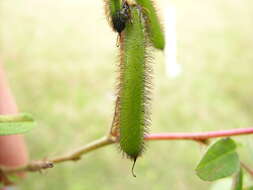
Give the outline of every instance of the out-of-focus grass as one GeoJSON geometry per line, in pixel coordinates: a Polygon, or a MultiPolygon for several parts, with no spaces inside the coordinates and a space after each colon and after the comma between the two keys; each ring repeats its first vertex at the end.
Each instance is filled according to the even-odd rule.
{"type": "MultiPolygon", "coordinates": [[[[113,113],[113,101],[116,73],[116,64],[118,51],[116,47],[116,34],[112,33],[106,21],[103,11],[103,0],[64,0],[60,1],[38,0],[17,1],[13,0],[1,0],[0,5],[0,56],[4,60],[9,79],[17,100],[20,110],[33,113],[38,121],[39,127],[26,135],[32,159],[40,159],[56,155],[89,142],[104,135],[108,130],[113,113]]],[[[174,2],[177,6],[178,54],[178,62],[183,65],[183,75],[176,79],[169,79],[165,76],[164,67],[164,55],[158,52],[154,53],[155,61],[155,77],[153,109],[153,125],[150,132],[175,131],[202,131],[246,127],[253,124],[253,91],[251,87],[253,79],[252,71],[253,53],[253,27],[252,23],[253,11],[253,4],[251,0],[238,1],[234,0],[229,1],[224,0],[188,1],[179,0],[174,2]]],[[[138,178],[133,178],[130,171],[132,163],[128,160],[123,159],[115,146],[108,147],[89,154],[77,163],[67,163],[61,164],[43,174],[29,174],[27,179],[21,183],[21,188],[27,190],[58,189],[65,190],[69,189],[74,190],[97,189],[101,190],[114,189],[144,189],[199,190],[208,189],[211,184],[203,182],[196,177],[194,169],[205,149],[193,142],[185,142],[153,142],[148,144],[148,148],[145,154],[137,163],[135,170],[138,178]]],[[[237,138],[244,146],[239,149],[242,154],[241,158],[248,161],[253,158],[249,146],[252,141],[251,137],[237,138]]],[[[156,2],[162,11],[167,0],[161,0],[156,2]]]]}

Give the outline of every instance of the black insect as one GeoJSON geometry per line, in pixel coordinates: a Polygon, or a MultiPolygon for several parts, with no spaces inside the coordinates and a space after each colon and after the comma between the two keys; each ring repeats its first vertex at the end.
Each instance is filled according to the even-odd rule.
{"type": "Polygon", "coordinates": [[[124,0],[122,5],[122,9],[121,9],[118,11],[116,13],[112,18],[113,27],[115,31],[116,31],[120,34],[125,28],[126,24],[130,17],[130,7],[126,0],[124,0]]]}

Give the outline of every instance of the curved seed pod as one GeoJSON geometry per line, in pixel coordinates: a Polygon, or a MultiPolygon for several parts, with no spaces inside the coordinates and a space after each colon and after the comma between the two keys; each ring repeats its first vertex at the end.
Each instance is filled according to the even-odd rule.
{"type": "Polygon", "coordinates": [[[119,110],[117,122],[120,135],[120,149],[131,159],[135,161],[142,153],[144,148],[144,134],[149,123],[149,113],[148,108],[150,98],[149,97],[151,79],[150,74],[151,69],[148,65],[147,54],[147,48],[148,44],[145,29],[145,25],[141,10],[138,6],[131,6],[130,11],[131,21],[127,22],[125,30],[122,33],[120,41],[121,48],[120,67],[120,79],[118,97],[119,110]]]}
{"type": "Polygon", "coordinates": [[[154,4],[152,0],[136,0],[137,4],[141,5],[142,6],[144,10],[143,11],[146,17],[146,19],[145,19],[147,23],[146,24],[147,30],[152,43],[155,48],[163,50],[165,46],[165,38],[162,25],[161,24],[158,17],[154,4]]]}

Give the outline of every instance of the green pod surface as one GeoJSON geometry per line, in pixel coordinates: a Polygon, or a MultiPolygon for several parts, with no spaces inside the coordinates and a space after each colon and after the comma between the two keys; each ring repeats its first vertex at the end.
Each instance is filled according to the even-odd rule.
{"type": "Polygon", "coordinates": [[[143,7],[143,11],[146,17],[146,24],[147,30],[149,34],[150,39],[152,43],[155,48],[163,50],[165,46],[165,37],[162,25],[161,24],[157,13],[153,2],[152,0],[136,0],[137,4],[141,5],[143,7]]]}
{"type": "Polygon", "coordinates": [[[150,74],[150,67],[148,66],[147,53],[147,39],[145,31],[145,23],[140,9],[136,6],[131,6],[130,13],[131,11],[131,21],[127,22],[126,27],[122,34],[120,43],[121,47],[120,68],[120,79],[118,96],[119,98],[119,108],[118,125],[120,136],[120,149],[126,154],[128,158],[135,160],[140,156],[144,148],[144,134],[149,123],[149,111],[148,113],[150,82],[151,79],[150,74]]]}

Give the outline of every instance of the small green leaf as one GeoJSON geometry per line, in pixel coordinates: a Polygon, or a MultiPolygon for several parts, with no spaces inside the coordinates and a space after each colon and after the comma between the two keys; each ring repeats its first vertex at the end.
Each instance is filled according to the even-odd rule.
{"type": "Polygon", "coordinates": [[[35,127],[35,122],[31,115],[30,114],[22,113],[23,114],[11,115],[0,115],[0,136],[6,135],[19,134],[24,133],[30,130],[35,127]]]}
{"type": "Polygon", "coordinates": [[[196,169],[197,175],[203,180],[208,181],[212,181],[232,175],[234,173],[239,170],[240,164],[238,155],[235,150],[236,150],[236,146],[235,142],[231,139],[229,138],[225,138],[227,139],[222,139],[218,141],[209,148],[198,165],[196,169]]]}
{"type": "Polygon", "coordinates": [[[233,185],[232,190],[242,190],[243,188],[243,172],[241,168],[240,171],[235,175],[234,179],[233,183],[234,181],[233,185]]]}

